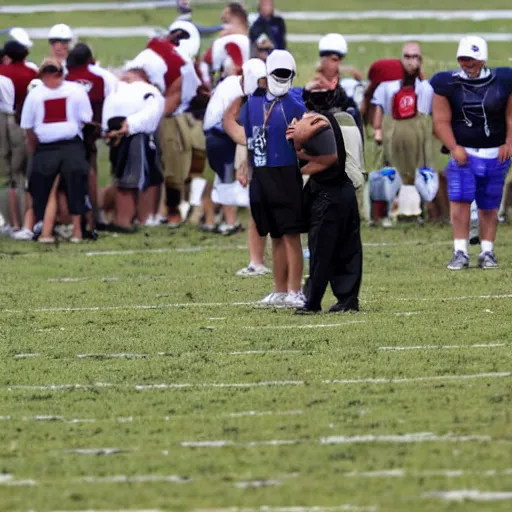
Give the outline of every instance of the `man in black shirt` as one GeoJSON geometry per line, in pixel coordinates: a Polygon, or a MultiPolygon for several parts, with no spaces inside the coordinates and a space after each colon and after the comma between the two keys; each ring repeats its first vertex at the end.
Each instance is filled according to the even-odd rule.
{"type": "Polygon", "coordinates": [[[257,47],[257,42],[261,35],[265,34],[272,44],[274,49],[286,50],[286,27],[283,18],[274,14],[274,9],[273,0],[260,0],[259,5],[259,16],[250,28],[249,36],[253,47],[257,47]]]}
{"type": "Polygon", "coordinates": [[[360,219],[354,187],[345,170],[346,152],[340,127],[331,113],[321,115],[311,112],[288,130],[288,138],[293,141],[301,166],[302,174],[311,176],[304,190],[308,224],[308,243],[310,251],[310,276],[305,307],[296,309],[297,314],[317,313],[321,311],[321,301],[329,282],[338,302],[330,308],[329,312],[359,311],[358,297],[362,275],[362,245],[360,235],[360,219]]]}

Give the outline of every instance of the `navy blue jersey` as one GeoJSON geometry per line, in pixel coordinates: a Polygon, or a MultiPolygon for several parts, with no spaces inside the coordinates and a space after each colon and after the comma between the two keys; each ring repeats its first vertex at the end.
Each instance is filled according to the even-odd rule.
{"type": "Polygon", "coordinates": [[[475,79],[465,79],[460,76],[460,71],[444,72],[438,73],[430,80],[435,93],[446,98],[450,103],[452,114],[452,128],[457,144],[464,147],[477,148],[489,148],[502,146],[506,139],[506,109],[508,100],[512,92],[512,68],[497,68],[490,71],[489,77],[475,79]]]}
{"type": "Polygon", "coordinates": [[[287,141],[285,136],[287,127],[294,118],[301,119],[306,110],[302,101],[292,94],[288,94],[276,100],[270,100],[266,97],[258,96],[250,96],[241,110],[239,122],[244,126],[247,139],[247,145],[252,155],[253,167],[276,167],[293,165],[297,163],[296,154],[292,144],[287,141]],[[265,113],[271,111],[265,126],[264,121],[265,113]]]}

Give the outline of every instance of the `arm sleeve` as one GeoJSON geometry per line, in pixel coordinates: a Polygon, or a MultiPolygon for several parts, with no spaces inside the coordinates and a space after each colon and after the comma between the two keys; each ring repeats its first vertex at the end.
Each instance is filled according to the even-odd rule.
{"type": "Polygon", "coordinates": [[[145,133],[150,134],[156,131],[157,128],[164,111],[164,99],[157,91],[151,92],[148,91],[144,98],[144,108],[138,112],[127,117],[128,128],[130,135],[138,133],[145,133]]]}
{"type": "Polygon", "coordinates": [[[374,106],[375,105],[379,106],[384,109],[385,107],[385,99],[386,93],[385,86],[385,82],[378,86],[374,92],[371,102],[374,106]]]}
{"type": "Polygon", "coordinates": [[[23,129],[30,129],[34,128],[35,120],[36,105],[35,98],[34,89],[28,94],[26,98],[22,109],[20,127],[23,129]]]}
{"type": "Polygon", "coordinates": [[[307,153],[316,156],[323,156],[337,153],[337,147],[333,129],[330,127],[322,130],[305,142],[303,146],[307,153]]]}
{"type": "Polygon", "coordinates": [[[228,56],[232,59],[234,64],[238,67],[241,68],[243,64],[243,57],[242,52],[239,46],[235,43],[230,42],[226,44],[225,49],[228,56]]]}
{"type": "Polygon", "coordinates": [[[449,89],[450,89],[446,75],[446,73],[438,73],[431,78],[430,84],[432,88],[434,93],[444,97],[449,97],[450,95],[449,89]]]}

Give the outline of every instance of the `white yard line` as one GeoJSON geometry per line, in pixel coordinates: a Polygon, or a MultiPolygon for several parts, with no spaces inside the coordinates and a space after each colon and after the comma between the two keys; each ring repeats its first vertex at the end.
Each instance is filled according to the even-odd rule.
{"type": "Polygon", "coordinates": [[[465,476],[478,476],[485,477],[508,476],[512,475],[512,469],[496,470],[480,470],[462,469],[440,470],[423,470],[421,471],[405,469],[392,469],[390,470],[384,470],[364,472],[352,472],[344,473],[342,477],[351,478],[404,478],[408,477],[417,478],[433,478],[437,477],[452,478],[459,478],[465,476]]]}
{"type": "MultiPolygon", "coordinates": [[[[58,391],[67,390],[88,390],[100,388],[113,388],[130,389],[139,391],[154,390],[194,389],[234,389],[238,388],[242,389],[263,387],[302,386],[307,383],[302,380],[278,380],[274,381],[249,382],[245,383],[170,383],[148,384],[122,384],[106,383],[76,384],[17,385],[8,385],[0,386],[0,389],[12,391],[17,390],[25,391],[38,390],[58,391]]],[[[464,375],[427,376],[406,378],[390,378],[386,377],[378,378],[341,379],[321,380],[320,384],[331,385],[368,384],[394,384],[436,381],[459,381],[483,379],[508,378],[512,377],[512,372],[497,372],[493,373],[483,373],[464,375]]],[[[314,380],[310,384],[315,384],[314,380]]]]}
{"type": "Polygon", "coordinates": [[[458,345],[428,345],[420,346],[422,345],[414,346],[384,346],[378,347],[378,350],[383,351],[400,351],[423,350],[445,350],[460,349],[483,348],[496,348],[508,346],[503,343],[491,343],[489,344],[458,345]]]}
{"type": "Polygon", "coordinates": [[[15,479],[12,474],[0,474],[0,486],[21,486],[19,487],[26,486],[32,486],[39,485],[37,481],[31,479],[19,480],[15,479]]]}
{"type": "Polygon", "coordinates": [[[357,321],[349,321],[340,323],[320,324],[298,324],[278,325],[256,326],[252,326],[246,327],[244,328],[250,330],[271,329],[306,329],[325,328],[329,328],[343,326],[347,325],[356,324],[366,323],[366,320],[361,320],[357,321]]]}
{"type": "Polygon", "coordinates": [[[428,492],[423,494],[423,498],[439,498],[444,501],[453,502],[475,501],[476,502],[487,502],[512,500],[512,492],[497,492],[473,490],[452,490],[450,491],[436,491],[428,492]]]}
{"type": "Polygon", "coordinates": [[[300,410],[291,410],[287,411],[250,411],[234,412],[225,414],[226,416],[233,417],[247,417],[270,416],[274,415],[278,416],[297,415],[302,415],[304,411],[300,410]]]}
{"type": "Polygon", "coordinates": [[[379,509],[375,506],[362,506],[346,504],[345,505],[333,506],[323,506],[319,505],[303,506],[284,506],[280,507],[264,506],[255,508],[245,507],[214,508],[206,508],[194,509],[190,512],[375,512],[379,509]]]}
{"type": "Polygon", "coordinates": [[[131,476],[125,475],[116,475],[112,476],[101,477],[93,476],[88,476],[75,479],[75,482],[81,483],[94,484],[119,483],[178,483],[180,484],[192,482],[192,479],[186,478],[176,475],[135,475],[131,476]]]}
{"type": "MultiPolygon", "coordinates": [[[[296,350],[249,350],[247,351],[238,351],[228,352],[227,355],[239,356],[252,355],[265,355],[270,354],[268,355],[283,354],[300,354],[304,351],[296,350]]],[[[222,354],[227,354],[225,353],[219,353],[222,354]]],[[[212,354],[211,352],[208,354],[212,354]]]]}
{"type": "MultiPolygon", "coordinates": [[[[370,42],[391,43],[405,42],[411,40],[434,43],[458,42],[465,34],[459,33],[434,33],[428,34],[422,33],[420,34],[349,34],[345,35],[346,42],[359,43],[370,42]]],[[[131,27],[73,27],[74,34],[78,37],[114,38],[139,37],[148,38],[153,36],[163,28],[152,26],[133,26],[131,27]]],[[[287,40],[291,43],[317,43],[324,34],[295,34],[287,34],[287,40]]],[[[179,248],[166,250],[150,249],[151,250],[117,251],[95,251],[83,254],[95,256],[105,254],[115,255],[124,254],[136,254],[142,251],[149,252],[180,252],[179,248]]],[[[492,32],[473,34],[482,37],[491,42],[512,42],[512,34],[492,32]]],[[[47,39],[49,27],[27,28],[27,32],[32,39],[47,39]]],[[[192,248],[192,252],[201,251],[201,248],[192,248]]]]}
{"type": "Polygon", "coordinates": [[[213,250],[248,250],[248,247],[244,245],[219,245],[213,246],[203,245],[201,246],[175,248],[165,248],[145,249],[123,250],[99,251],[92,251],[84,253],[87,256],[119,256],[141,254],[155,254],[178,253],[195,253],[213,250]]]}
{"type": "MultiPolygon", "coordinates": [[[[0,14],[28,14],[48,12],[50,13],[75,12],[110,11],[149,10],[161,8],[176,7],[176,0],[156,0],[153,1],[106,2],[55,3],[43,4],[21,5],[10,5],[0,6],[0,14]]],[[[201,5],[223,3],[219,0],[194,0],[194,4],[201,5]]]]}

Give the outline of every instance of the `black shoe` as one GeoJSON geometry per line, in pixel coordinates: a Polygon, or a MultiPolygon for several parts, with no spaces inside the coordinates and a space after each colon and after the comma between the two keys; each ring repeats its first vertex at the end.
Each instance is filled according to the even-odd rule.
{"type": "Polygon", "coordinates": [[[355,299],[350,299],[344,302],[338,302],[329,309],[329,313],[347,312],[352,311],[356,312],[359,311],[359,303],[357,298],[355,299]]]}
{"type": "Polygon", "coordinates": [[[469,241],[470,245],[474,246],[475,245],[479,245],[480,243],[480,237],[478,236],[472,236],[469,241]]]}
{"type": "Polygon", "coordinates": [[[296,315],[312,315],[321,313],[321,310],[318,310],[310,309],[306,307],[299,307],[301,308],[297,308],[294,313],[296,315]]]}
{"type": "Polygon", "coordinates": [[[98,234],[96,230],[95,229],[91,230],[84,229],[82,235],[83,239],[94,241],[96,241],[98,238],[98,234]]]}

